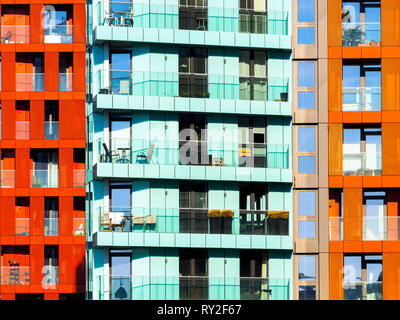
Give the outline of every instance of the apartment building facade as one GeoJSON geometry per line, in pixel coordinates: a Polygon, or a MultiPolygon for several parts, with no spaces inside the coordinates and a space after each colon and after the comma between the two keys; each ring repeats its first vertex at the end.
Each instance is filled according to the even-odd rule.
{"type": "Polygon", "coordinates": [[[102,1],[87,3],[87,33],[88,41],[87,64],[87,166],[88,170],[87,201],[87,298],[97,300],[186,299],[228,299],[257,300],[293,298],[292,140],[292,85],[291,0],[211,1],[204,0],[140,1],[102,1]]]}
{"type": "Polygon", "coordinates": [[[85,293],[84,263],[85,259],[85,111],[85,2],[72,0],[59,2],[31,1],[2,1],[0,5],[1,19],[0,29],[1,37],[0,51],[1,63],[1,133],[0,142],[1,164],[0,218],[0,300],[33,300],[84,299],[85,293]]]}
{"type": "Polygon", "coordinates": [[[397,33],[399,18],[400,1],[350,1],[330,0],[326,1],[300,0],[293,5],[293,109],[294,257],[294,297],[301,299],[365,300],[398,299],[399,240],[398,231],[399,171],[398,160],[399,125],[398,121],[399,109],[398,95],[399,87],[399,37],[397,33]]]}

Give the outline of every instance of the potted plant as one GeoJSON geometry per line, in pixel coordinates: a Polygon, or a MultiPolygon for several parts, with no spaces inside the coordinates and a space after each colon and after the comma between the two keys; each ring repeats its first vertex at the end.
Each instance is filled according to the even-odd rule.
{"type": "Polygon", "coordinates": [[[280,93],[281,101],[283,102],[287,102],[288,100],[288,93],[286,92],[282,92],[280,93]]]}
{"type": "Polygon", "coordinates": [[[231,210],[223,210],[221,211],[222,221],[222,233],[225,234],[231,234],[232,232],[232,219],[234,215],[234,212],[231,210]]]}
{"type": "Polygon", "coordinates": [[[208,211],[208,216],[210,219],[210,233],[220,233],[221,231],[221,210],[217,209],[212,209],[208,211]]]}

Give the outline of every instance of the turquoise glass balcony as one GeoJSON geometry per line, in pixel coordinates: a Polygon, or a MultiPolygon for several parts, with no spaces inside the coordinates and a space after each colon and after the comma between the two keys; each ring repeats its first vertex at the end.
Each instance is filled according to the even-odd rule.
{"type": "Polygon", "coordinates": [[[282,11],[266,11],[260,12],[248,9],[242,12],[238,7],[210,6],[201,7],[155,4],[131,2],[107,1],[99,1],[95,6],[97,25],[122,27],[145,28],[178,29],[205,31],[236,32],[265,34],[278,35],[288,35],[288,21],[289,17],[288,12],[282,11]]]}
{"type": "Polygon", "coordinates": [[[232,217],[224,216],[224,210],[217,209],[223,214],[216,217],[211,215],[212,210],[205,208],[135,208],[117,207],[103,208],[99,207],[98,210],[100,232],[111,232],[116,231],[120,232],[171,233],[223,234],[266,235],[274,235],[289,236],[289,218],[288,211],[248,210],[225,210],[231,212],[232,217]]]}
{"type": "Polygon", "coordinates": [[[149,299],[154,300],[160,299],[179,300],[289,300],[290,280],[284,278],[238,277],[225,277],[191,276],[141,276],[119,275],[117,276],[98,276],[96,279],[100,300],[145,300],[149,299]]]}
{"type": "Polygon", "coordinates": [[[97,140],[98,162],[103,163],[147,164],[164,165],[192,165],[215,166],[242,167],[274,168],[285,169],[289,169],[289,145],[285,144],[240,144],[232,142],[214,141],[193,141],[163,140],[117,139],[105,139],[101,138],[97,140]]]}
{"type": "Polygon", "coordinates": [[[189,74],[185,73],[136,71],[132,72],[128,70],[98,70],[95,78],[97,90],[94,94],[103,94],[145,96],[170,97],[186,97],[199,98],[222,99],[232,99],[266,101],[288,101],[289,83],[289,79],[285,78],[264,78],[260,79],[252,77],[242,77],[238,75],[218,74],[189,74]]]}

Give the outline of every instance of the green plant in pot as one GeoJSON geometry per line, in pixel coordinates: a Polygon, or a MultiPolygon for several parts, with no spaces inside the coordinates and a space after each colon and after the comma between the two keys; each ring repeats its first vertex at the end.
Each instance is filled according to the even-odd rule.
{"type": "Polygon", "coordinates": [[[231,210],[223,210],[221,211],[222,221],[222,233],[227,234],[231,234],[232,232],[232,219],[234,215],[234,212],[231,210]]]}

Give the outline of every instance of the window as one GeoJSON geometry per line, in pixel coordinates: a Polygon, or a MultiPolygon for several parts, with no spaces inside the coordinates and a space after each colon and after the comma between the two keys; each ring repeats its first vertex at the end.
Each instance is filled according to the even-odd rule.
{"type": "Polygon", "coordinates": [[[131,55],[132,55],[131,51],[121,50],[110,50],[110,84],[109,91],[103,90],[99,93],[108,93],[126,95],[132,94],[132,77],[131,72],[132,68],[131,55]]]}
{"type": "Polygon", "coordinates": [[[44,118],[45,116],[44,137],[46,139],[58,139],[59,127],[58,116],[59,118],[59,103],[56,99],[56,101],[45,101],[45,105],[44,118]]]}
{"type": "Polygon", "coordinates": [[[179,185],[179,199],[180,215],[179,217],[180,233],[208,233],[208,187],[207,183],[199,182],[181,182],[179,185]]]}
{"type": "Polygon", "coordinates": [[[238,117],[239,129],[238,135],[239,145],[239,166],[267,168],[267,144],[266,146],[267,138],[267,119],[260,117],[238,117]]]}
{"type": "Polygon", "coordinates": [[[313,27],[298,27],[297,30],[297,41],[299,45],[311,45],[315,44],[315,28],[313,27]]]}
{"type": "Polygon", "coordinates": [[[211,165],[212,161],[208,146],[206,124],[206,115],[202,114],[179,114],[179,141],[180,139],[179,160],[181,165],[211,165]]]}
{"type": "Polygon", "coordinates": [[[316,82],[315,79],[315,62],[300,62],[297,64],[298,70],[298,87],[314,87],[316,82]]]}
{"type": "Polygon", "coordinates": [[[297,21],[300,22],[308,22],[310,23],[315,22],[315,10],[314,1],[316,0],[297,0],[297,21]]]}
{"type": "Polygon", "coordinates": [[[267,51],[253,51],[239,50],[239,96],[241,100],[250,100],[267,101],[267,51]]]}
{"type": "Polygon", "coordinates": [[[314,174],[316,173],[315,166],[315,156],[298,156],[298,173],[301,174],[314,174]]]}
{"type": "Polygon", "coordinates": [[[208,31],[208,7],[207,0],[180,0],[179,11],[179,29],[188,30],[195,30],[208,31]]]}
{"type": "Polygon", "coordinates": [[[45,35],[44,43],[72,43],[73,39],[73,22],[72,17],[73,13],[73,9],[72,5],[53,5],[45,7],[44,15],[45,35]]]}
{"type": "Polygon", "coordinates": [[[58,204],[58,198],[56,197],[45,197],[44,202],[45,211],[44,226],[44,235],[47,236],[58,236],[59,227],[58,204]]]}
{"type": "Polygon", "coordinates": [[[316,300],[316,286],[299,286],[299,300],[316,300]]]}
{"type": "Polygon", "coordinates": [[[315,92],[310,92],[298,91],[298,108],[301,109],[315,109],[315,92]]]}
{"type": "Polygon", "coordinates": [[[363,240],[374,240],[378,241],[387,239],[386,235],[388,226],[385,218],[387,215],[387,200],[385,191],[365,191],[363,194],[363,236],[363,240]]]}
{"type": "Polygon", "coordinates": [[[59,91],[72,91],[73,89],[73,57],[72,53],[59,53],[59,91]]]}
{"type": "Polygon", "coordinates": [[[299,239],[315,239],[316,235],[315,231],[316,227],[316,225],[315,221],[299,221],[298,224],[298,229],[299,239]]]}
{"type": "Polygon", "coordinates": [[[298,274],[299,278],[297,279],[304,281],[309,281],[316,280],[316,257],[314,256],[304,256],[300,255],[299,257],[298,255],[298,274]]]}
{"type": "Polygon", "coordinates": [[[267,0],[239,0],[239,32],[247,33],[251,33],[266,34],[268,26],[267,21],[267,0]]]}
{"type": "Polygon", "coordinates": [[[303,152],[311,152],[315,151],[315,127],[298,127],[298,151],[303,152]]]}
{"type": "Polygon", "coordinates": [[[191,48],[183,47],[179,49],[179,93],[181,97],[188,97],[207,98],[209,97],[208,86],[208,75],[207,77],[208,67],[207,63],[208,55],[208,51],[204,48],[191,48]]]}
{"type": "Polygon", "coordinates": [[[376,46],[380,46],[381,36],[380,18],[381,16],[380,2],[376,1],[342,1],[342,46],[357,46],[361,45],[376,46]]]}
{"type": "Polygon", "coordinates": [[[31,159],[32,163],[31,174],[31,187],[41,188],[58,187],[58,150],[45,149],[47,151],[38,151],[38,149],[31,149],[31,159]]]}
{"type": "Polygon", "coordinates": [[[110,250],[110,268],[111,272],[110,283],[110,300],[131,300],[131,259],[131,252],[127,250],[110,250]]]}
{"type": "Polygon", "coordinates": [[[29,5],[5,5],[3,4],[1,8],[1,43],[30,43],[30,12],[29,5]]]}
{"type": "Polygon", "coordinates": [[[240,282],[241,300],[266,300],[268,296],[267,290],[263,290],[263,288],[266,288],[268,271],[268,257],[266,251],[256,250],[240,250],[240,282]]]}
{"type": "Polygon", "coordinates": [[[358,65],[343,64],[343,111],[381,111],[381,68],[380,61],[373,61],[371,62],[358,65]]]}
{"type": "Polygon", "coordinates": [[[344,175],[381,175],[382,170],[381,163],[382,162],[381,155],[381,127],[375,127],[363,128],[343,127],[343,167],[344,175]]]}
{"type": "Polygon", "coordinates": [[[315,216],[316,210],[316,192],[314,191],[299,191],[298,194],[298,215],[301,216],[315,216]]]}
{"type": "Polygon", "coordinates": [[[179,249],[179,263],[180,285],[179,283],[180,300],[197,300],[201,299],[204,300],[208,299],[208,249],[179,249]]]}
{"type": "Polygon", "coordinates": [[[382,300],[382,282],[383,278],[382,261],[382,255],[377,255],[372,254],[368,255],[344,255],[343,280],[344,300],[382,300]]]}
{"type": "Polygon", "coordinates": [[[59,254],[59,250],[58,246],[50,245],[45,245],[44,248],[44,282],[48,285],[53,285],[58,284],[59,274],[58,276],[59,254]]]}
{"type": "Polygon", "coordinates": [[[315,109],[316,103],[316,92],[315,94],[316,86],[316,63],[311,61],[306,62],[302,61],[297,63],[297,109],[315,109]]]}

